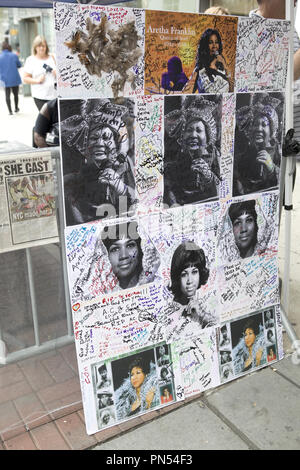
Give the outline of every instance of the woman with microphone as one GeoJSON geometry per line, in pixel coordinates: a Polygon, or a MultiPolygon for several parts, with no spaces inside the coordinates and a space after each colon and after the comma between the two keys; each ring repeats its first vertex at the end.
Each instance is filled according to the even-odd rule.
{"type": "Polygon", "coordinates": [[[196,59],[196,65],[192,76],[189,82],[195,78],[193,93],[225,93],[229,91],[229,86],[227,66],[224,56],[222,55],[223,47],[220,33],[215,29],[209,28],[204,31],[199,42],[196,59]]]}
{"type": "MultiPolygon", "coordinates": [[[[280,162],[281,153],[280,149],[280,145],[282,130],[282,110],[283,98],[280,93],[273,93],[272,95],[265,93],[257,93],[250,96],[249,105],[238,107],[236,115],[236,122],[234,166],[233,191],[233,196],[242,195],[265,190],[277,187],[279,182],[280,162]]],[[[238,105],[242,98],[238,96],[238,105]]]]}

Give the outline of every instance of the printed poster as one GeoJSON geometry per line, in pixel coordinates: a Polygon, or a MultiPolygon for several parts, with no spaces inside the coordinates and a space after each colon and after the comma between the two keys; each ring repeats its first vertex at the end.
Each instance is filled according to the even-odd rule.
{"type": "Polygon", "coordinates": [[[211,389],[282,359],[283,355],[278,269],[279,179],[282,151],[289,22],[283,21],[158,11],[114,7],[56,4],[54,9],[57,44],[62,177],[67,267],[77,355],[87,430],[90,434],[211,389]]]}
{"type": "Polygon", "coordinates": [[[212,93],[224,93],[233,91],[235,78],[235,60],[238,17],[218,16],[177,12],[167,12],[146,10],[145,23],[145,94],[212,93]]]}

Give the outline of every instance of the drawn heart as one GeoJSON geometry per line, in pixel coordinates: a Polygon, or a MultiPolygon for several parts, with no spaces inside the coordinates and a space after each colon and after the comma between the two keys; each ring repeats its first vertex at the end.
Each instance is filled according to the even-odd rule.
{"type": "Polygon", "coordinates": [[[72,308],[75,312],[78,311],[79,307],[80,309],[80,303],[77,303],[73,305],[72,308]]]}
{"type": "Polygon", "coordinates": [[[139,123],[141,130],[144,131],[146,127],[146,123],[139,123]]]}

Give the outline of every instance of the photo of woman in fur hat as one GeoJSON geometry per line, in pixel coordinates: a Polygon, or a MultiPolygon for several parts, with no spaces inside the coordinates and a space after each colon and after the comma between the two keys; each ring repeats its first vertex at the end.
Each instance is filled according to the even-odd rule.
{"type": "Polygon", "coordinates": [[[258,313],[238,320],[231,323],[232,351],[235,375],[238,375],[252,369],[259,367],[266,363],[266,344],[263,324],[262,313],[258,313]]]}
{"type": "Polygon", "coordinates": [[[164,201],[168,206],[189,204],[218,198],[220,177],[219,159],[220,155],[220,129],[222,96],[203,96],[195,95],[193,96],[171,97],[165,97],[165,132],[164,201]]]}
{"type": "Polygon", "coordinates": [[[113,380],[115,388],[115,394],[114,392],[117,419],[120,421],[127,418],[147,411],[159,405],[160,403],[160,397],[157,373],[155,361],[154,350],[150,349],[122,358],[112,361],[112,368],[113,380]]]}
{"type": "Polygon", "coordinates": [[[281,93],[258,93],[254,94],[237,94],[235,142],[234,153],[233,196],[242,195],[265,190],[278,186],[279,182],[282,134],[282,117],[284,100],[281,93]]]}
{"type": "Polygon", "coordinates": [[[115,217],[121,215],[119,209],[124,207],[129,210],[135,204],[134,155],[134,140],[132,111],[134,104],[132,100],[121,99],[117,101],[112,99],[89,99],[85,100],[73,100],[61,101],[60,110],[62,118],[61,125],[61,134],[63,163],[66,224],[73,225],[97,220],[106,217],[110,212],[115,217]],[[120,198],[126,198],[126,203],[120,204],[120,198]],[[72,115],[68,109],[75,109],[72,115]],[[110,205],[112,208],[111,212],[107,209],[110,205]]]}

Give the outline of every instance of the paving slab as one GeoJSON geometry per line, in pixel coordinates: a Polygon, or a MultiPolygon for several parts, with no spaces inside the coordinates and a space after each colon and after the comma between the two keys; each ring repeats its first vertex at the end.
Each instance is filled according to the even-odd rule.
{"type": "MultiPolygon", "coordinates": [[[[223,416],[235,426],[255,444],[259,449],[268,450],[300,450],[300,388],[274,370],[269,367],[232,382],[223,388],[216,389],[206,396],[207,401],[209,406],[223,416]]],[[[285,370],[289,367],[289,360],[285,359],[287,366],[285,370]]],[[[282,360],[280,367],[285,367],[282,360]]]]}
{"type": "Polygon", "coordinates": [[[287,356],[285,359],[274,364],[272,367],[274,369],[283,376],[300,387],[300,354],[297,355],[297,353],[295,350],[291,355],[287,356]]]}
{"type": "Polygon", "coordinates": [[[128,449],[141,450],[240,450],[245,450],[250,449],[248,445],[207,407],[202,404],[201,400],[198,400],[173,411],[166,415],[145,424],[135,429],[102,444],[96,446],[93,450],[124,450],[128,449]]]}

